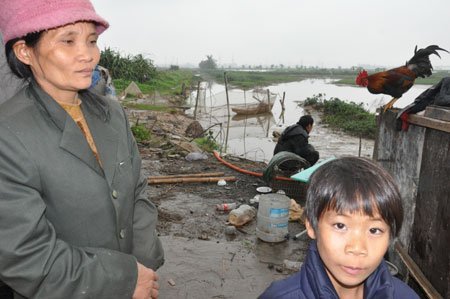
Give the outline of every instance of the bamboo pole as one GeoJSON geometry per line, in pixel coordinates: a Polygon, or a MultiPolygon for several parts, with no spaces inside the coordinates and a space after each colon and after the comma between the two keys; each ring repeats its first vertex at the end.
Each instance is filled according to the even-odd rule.
{"type": "Polygon", "coordinates": [[[164,179],[171,178],[190,177],[210,177],[223,176],[224,174],[224,172],[213,172],[209,173],[204,173],[186,174],[167,175],[163,176],[149,176],[148,179],[164,179]]]}
{"type": "Polygon", "coordinates": [[[197,92],[195,106],[194,113],[193,118],[194,116],[194,120],[196,120],[197,109],[198,105],[200,90],[200,86],[201,82],[199,81],[198,80],[197,92]]]}
{"type": "Polygon", "coordinates": [[[154,179],[148,179],[148,183],[151,184],[162,184],[181,183],[191,183],[212,182],[218,182],[219,180],[232,181],[236,181],[236,177],[232,176],[228,176],[230,177],[196,177],[186,178],[182,177],[178,178],[154,179]]]}

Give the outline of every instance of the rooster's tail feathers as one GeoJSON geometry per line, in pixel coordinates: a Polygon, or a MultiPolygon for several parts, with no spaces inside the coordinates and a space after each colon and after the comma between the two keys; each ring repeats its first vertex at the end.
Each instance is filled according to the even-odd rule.
{"type": "Polygon", "coordinates": [[[448,53],[448,51],[436,45],[431,45],[423,49],[417,50],[417,44],[414,51],[414,55],[405,65],[416,73],[417,77],[422,77],[422,78],[430,76],[432,73],[431,71],[433,68],[429,59],[430,54],[434,54],[441,58],[437,50],[444,51],[448,53]]]}

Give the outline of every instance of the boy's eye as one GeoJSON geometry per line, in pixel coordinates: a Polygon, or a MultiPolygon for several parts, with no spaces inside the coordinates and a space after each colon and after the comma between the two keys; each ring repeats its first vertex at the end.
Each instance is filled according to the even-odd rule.
{"type": "Polygon", "coordinates": [[[93,40],[91,40],[90,43],[93,44],[97,44],[97,39],[93,40]]]}
{"type": "Polygon", "coordinates": [[[72,44],[73,42],[73,40],[69,39],[66,39],[62,40],[63,43],[68,44],[72,44]]]}
{"type": "Polygon", "coordinates": [[[336,228],[340,230],[341,230],[345,229],[345,224],[341,223],[335,223],[334,226],[336,228]]]}
{"type": "Polygon", "coordinates": [[[378,228],[372,228],[368,231],[372,234],[378,235],[383,233],[384,231],[378,228]]]}

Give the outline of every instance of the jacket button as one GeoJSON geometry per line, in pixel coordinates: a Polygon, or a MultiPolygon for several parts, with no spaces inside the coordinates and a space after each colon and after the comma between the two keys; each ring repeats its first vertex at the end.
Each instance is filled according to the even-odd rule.
{"type": "Polygon", "coordinates": [[[121,229],[119,235],[120,238],[123,239],[125,238],[126,234],[126,230],[125,229],[121,229]]]}
{"type": "Polygon", "coordinates": [[[112,197],[115,199],[117,199],[118,195],[118,192],[115,190],[113,190],[112,193],[112,197]]]}

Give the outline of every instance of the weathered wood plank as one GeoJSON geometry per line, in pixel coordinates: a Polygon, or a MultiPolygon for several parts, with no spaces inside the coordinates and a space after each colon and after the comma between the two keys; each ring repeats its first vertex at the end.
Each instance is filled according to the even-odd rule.
{"type": "Polygon", "coordinates": [[[450,107],[446,107],[434,106],[433,105],[431,106],[426,107],[424,115],[426,117],[432,118],[444,121],[450,122],[450,107]]]}
{"type": "Polygon", "coordinates": [[[395,249],[399,255],[402,260],[405,264],[413,277],[419,284],[429,298],[437,299],[441,299],[442,297],[437,291],[431,284],[414,261],[408,254],[406,250],[401,246],[400,242],[395,242],[395,249]]]}
{"type": "Polygon", "coordinates": [[[449,230],[450,222],[450,134],[441,131],[433,130],[427,130],[424,142],[424,147],[422,158],[419,185],[416,200],[416,205],[410,250],[411,256],[433,284],[436,289],[446,298],[450,298],[450,262],[449,258],[450,238],[449,230]]]}
{"type": "Polygon", "coordinates": [[[409,123],[428,128],[430,128],[450,133],[450,122],[427,117],[414,114],[412,114],[408,116],[408,121],[409,123]]]}

